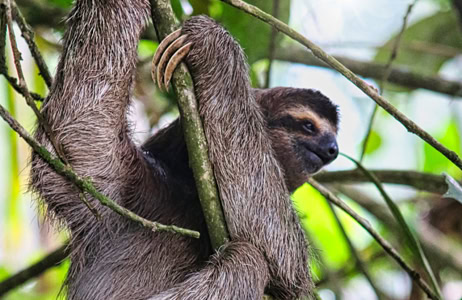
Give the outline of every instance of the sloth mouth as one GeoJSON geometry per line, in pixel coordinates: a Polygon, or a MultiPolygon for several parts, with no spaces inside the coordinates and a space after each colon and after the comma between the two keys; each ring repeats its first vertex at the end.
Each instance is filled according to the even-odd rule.
{"type": "Polygon", "coordinates": [[[323,156],[316,151],[311,148],[307,143],[302,142],[300,146],[301,146],[302,151],[301,152],[303,153],[302,158],[304,162],[305,168],[310,174],[315,173],[321,169],[325,164],[323,157],[323,156]]]}

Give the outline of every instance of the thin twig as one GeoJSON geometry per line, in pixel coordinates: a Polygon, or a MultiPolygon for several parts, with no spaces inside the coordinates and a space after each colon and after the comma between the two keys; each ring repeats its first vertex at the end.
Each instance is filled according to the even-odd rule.
{"type": "Polygon", "coordinates": [[[35,114],[39,122],[39,125],[43,127],[46,134],[59,158],[67,164],[67,161],[61,149],[60,145],[57,144],[53,135],[51,127],[41,113],[37,107],[32,97],[29,92],[20,61],[22,60],[21,53],[18,48],[15,35],[13,29],[12,19],[11,0],[6,0],[1,0],[2,4],[5,5],[5,1],[6,1],[6,17],[8,26],[8,30],[11,48],[13,53],[13,57],[18,77],[18,85],[23,94],[27,104],[29,105],[35,114]]]}
{"type": "MultiPolygon", "coordinates": [[[[385,66],[385,71],[379,85],[379,90],[381,96],[384,90],[385,85],[392,71],[392,65],[394,60],[398,57],[398,53],[401,40],[404,33],[407,27],[408,19],[417,0],[414,0],[408,7],[406,12],[403,18],[403,23],[400,31],[394,41],[392,51],[388,60],[385,66]]],[[[364,158],[372,130],[374,121],[378,110],[378,105],[375,103],[374,108],[369,120],[365,138],[364,138],[361,152],[359,161],[362,162],[364,158]]]]}
{"type": "Polygon", "coordinates": [[[47,270],[51,268],[60,264],[69,254],[69,249],[67,245],[64,245],[52,252],[47,255],[39,261],[32,265],[22,270],[0,282],[0,297],[23,284],[29,280],[38,276],[47,270]]]}
{"type": "MultiPolygon", "coordinates": [[[[9,76],[6,72],[6,67],[0,66],[0,72],[8,82],[14,90],[20,94],[25,98],[24,90],[19,85],[16,78],[9,76]]],[[[36,101],[42,102],[44,101],[44,97],[43,97],[37,93],[29,91],[29,95],[36,101]]],[[[0,50],[1,52],[1,47],[0,50]]]]}
{"type": "MultiPolygon", "coordinates": [[[[430,233],[429,230],[425,230],[421,224],[418,227],[420,237],[421,237],[425,252],[428,253],[432,261],[438,261],[451,268],[456,272],[462,273],[462,249],[455,248],[453,243],[448,242],[448,238],[443,235],[430,233]]],[[[396,232],[399,236],[395,237],[399,240],[402,232],[399,226],[387,208],[373,199],[357,188],[335,184],[333,188],[358,204],[378,220],[385,225],[390,232],[396,232]]]]}
{"type": "Polygon", "coordinates": [[[459,156],[455,152],[448,149],[420,127],[414,122],[408,118],[385,99],[381,96],[368,84],[344,66],[337,60],[328,54],[318,46],[284,23],[259,9],[240,0],[220,0],[248,13],[273,26],[288,36],[299,42],[312,51],[314,55],[328,64],[333,68],[339,72],[369,96],[379,105],[389,113],[404,126],[409,131],[417,135],[441,153],[462,170],[462,161],[459,156]]]}
{"type": "MultiPolygon", "coordinates": [[[[270,84],[271,76],[271,72],[274,59],[276,44],[277,33],[278,33],[275,27],[271,27],[271,32],[269,44],[268,49],[268,61],[269,59],[264,86],[264,88],[269,88],[270,84]]],[[[272,13],[275,18],[279,18],[279,8],[280,4],[279,0],[273,0],[273,6],[272,13]]]]}
{"type": "Polygon", "coordinates": [[[64,176],[77,186],[81,191],[85,191],[99,201],[103,205],[108,207],[120,215],[128,218],[138,223],[144,227],[148,228],[154,231],[163,231],[180,234],[196,238],[200,236],[199,232],[182,228],[172,225],[165,225],[142,218],[129,210],[119,205],[109,198],[99,192],[90,179],[78,176],[70,166],[65,164],[57,157],[48,151],[44,146],[39,144],[9,113],[1,104],[0,106],[0,116],[7,122],[9,126],[21,136],[41,158],[45,161],[59,174],[64,176]]]}
{"type": "Polygon", "coordinates": [[[340,219],[331,202],[327,200],[327,202],[341,233],[347,244],[349,248],[351,253],[355,260],[355,264],[358,270],[363,274],[367,281],[379,300],[383,299],[385,298],[383,294],[379,289],[370,274],[368,269],[366,265],[360,256],[356,248],[351,240],[348,235],[340,219]]]}
{"type": "Polygon", "coordinates": [[[336,196],[328,189],[313,179],[311,177],[308,181],[309,185],[310,184],[322,194],[327,199],[340,208],[348,214],[364,228],[395,261],[408,273],[410,277],[427,295],[430,299],[437,300],[441,299],[436,295],[434,293],[426,282],[424,281],[419,273],[409,265],[408,265],[398,252],[376,231],[373,228],[367,220],[362,217],[353,210],[345,203],[336,196]]]}
{"type": "MultiPolygon", "coordinates": [[[[0,6],[0,72],[14,89],[24,97],[26,97],[24,93],[22,92],[21,88],[17,82],[16,78],[12,77],[8,75],[8,71],[6,59],[6,34],[8,23],[7,25],[6,7],[3,3],[0,6]]],[[[43,101],[43,99],[40,95],[31,92],[30,94],[34,100],[43,101]]]]}
{"type": "Polygon", "coordinates": [[[21,31],[22,35],[28,46],[32,56],[37,64],[40,74],[44,80],[48,88],[50,88],[52,84],[53,80],[48,68],[34,40],[34,32],[30,28],[26,21],[22,15],[15,2],[11,2],[14,19],[17,23],[21,31]]]}
{"type": "Polygon", "coordinates": [[[418,259],[423,266],[425,270],[431,281],[433,287],[436,293],[441,300],[442,298],[441,292],[437,281],[433,271],[420,244],[419,240],[411,230],[400,211],[398,207],[390,197],[383,187],[380,181],[375,176],[362,166],[362,164],[355,160],[351,157],[343,153],[341,154],[351,161],[356,164],[356,165],[374,184],[382,196],[392,214],[403,231],[406,239],[407,244],[414,254],[418,259]]]}

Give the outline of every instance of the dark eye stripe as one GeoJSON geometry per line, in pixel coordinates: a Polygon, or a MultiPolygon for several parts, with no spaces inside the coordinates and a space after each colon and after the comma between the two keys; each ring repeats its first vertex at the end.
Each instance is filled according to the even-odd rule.
{"type": "MultiPolygon", "coordinates": [[[[270,121],[268,125],[271,128],[285,128],[289,129],[293,131],[297,131],[302,133],[307,134],[307,130],[304,127],[304,126],[308,120],[303,120],[297,119],[289,115],[287,115],[278,119],[270,121]]],[[[313,123],[313,133],[316,132],[316,127],[313,123]]]]}

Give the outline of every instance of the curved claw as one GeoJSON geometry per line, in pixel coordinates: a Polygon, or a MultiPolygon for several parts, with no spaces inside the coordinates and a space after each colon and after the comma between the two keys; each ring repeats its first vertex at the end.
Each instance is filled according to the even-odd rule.
{"type": "Polygon", "coordinates": [[[158,85],[161,90],[163,89],[162,84],[163,83],[162,78],[162,73],[170,57],[181,47],[182,47],[187,37],[186,35],[180,37],[170,44],[164,52],[163,52],[159,62],[157,66],[156,67],[157,77],[156,75],[158,85]]]}
{"type": "Polygon", "coordinates": [[[191,41],[183,46],[172,56],[167,64],[165,71],[164,78],[164,86],[167,90],[168,89],[169,84],[174,71],[178,65],[182,60],[189,52],[193,43],[191,41]]]}
{"type": "Polygon", "coordinates": [[[151,73],[152,78],[155,83],[156,81],[156,69],[162,54],[163,54],[164,50],[168,47],[170,43],[180,37],[181,33],[181,29],[178,29],[170,34],[161,41],[163,42],[160,43],[152,60],[151,73]]]}
{"type": "Polygon", "coordinates": [[[153,58],[152,63],[153,65],[157,65],[160,59],[162,54],[166,48],[167,48],[170,43],[180,37],[181,33],[181,29],[178,29],[170,34],[162,40],[162,41],[159,45],[153,58]]]}

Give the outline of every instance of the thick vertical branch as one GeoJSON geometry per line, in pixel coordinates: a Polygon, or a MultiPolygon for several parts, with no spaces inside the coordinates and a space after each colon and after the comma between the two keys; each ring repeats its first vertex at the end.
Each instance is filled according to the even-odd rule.
{"type": "MultiPolygon", "coordinates": [[[[185,65],[181,64],[174,73],[173,78],[173,88],[178,100],[182,126],[187,147],[191,168],[192,168],[199,196],[206,221],[212,245],[215,249],[226,243],[229,239],[229,236],[226,225],[211,164],[209,160],[206,140],[203,129],[201,120],[199,116],[197,102],[194,95],[194,90],[192,86],[192,80],[185,65]]],[[[165,0],[151,0],[151,12],[153,21],[159,40],[163,39],[164,37],[178,28],[177,22],[169,1],[165,0]]]]}

